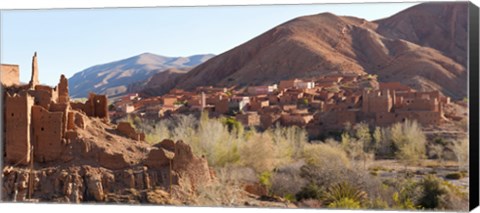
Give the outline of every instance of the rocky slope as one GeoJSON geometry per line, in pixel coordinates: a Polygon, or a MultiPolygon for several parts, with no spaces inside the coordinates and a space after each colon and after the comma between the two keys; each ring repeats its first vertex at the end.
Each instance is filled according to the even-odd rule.
{"type": "Polygon", "coordinates": [[[72,98],[79,98],[88,96],[89,91],[99,94],[105,94],[109,96],[113,96],[122,94],[128,91],[130,85],[139,82],[142,84],[152,76],[170,68],[178,68],[180,69],[189,68],[199,65],[214,56],[209,54],[203,55],[196,55],[188,57],[169,57],[161,56],[150,53],[144,53],[137,56],[113,62],[91,67],[77,73],[70,78],[69,79],[70,91],[72,98]]]}
{"type": "Polygon", "coordinates": [[[434,3],[422,4],[405,10],[388,18],[375,21],[378,25],[377,32],[386,37],[406,40],[422,46],[430,47],[435,49],[450,57],[461,65],[466,66],[467,61],[468,17],[468,2],[460,2],[450,3],[434,3]]]}
{"type": "Polygon", "coordinates": [[[158,73],[154,75],[145,83],[137,88],[132,90],[139,91],[143,91],[144,94],[149,94],[154,95],[156,91],[164,85],[175,82],[179,77],[184,75],[188,73],[191,69],[192,68],[171,68],[159,73],[158,73]]]}
{"type": "Polygon", "coordinates": [[[31,172],[28,166],[22,166],[5,163],[3,167],[2,178],[2,201],[24,201],[57,202],[85,202],[89,201],[106,202],[120,202],[129,203],[148,202],[147,194],[154,197],[162,193],[168,195],[161,202],[172,203],[172,196],[167,192],[171,186],[181,191],[189,190],[197,185],[204,185],[214,180],[206,159],[193,155],[190,146],[181,141],[165,140],[153,146],[143,141],[132,140],[124,137],[116,130],[114,125],[108,124],[97,118],[91,118],[85,117],[84,129],[80,128],[62,147],[62,154],[59,158],[44,162],[36,160],[31,172]],[[34,190],[29,197],[29,188],[34,190]]]}
{"type": "Polygon", "coordinates": [[[284,79],[308,77],[340,72],[348,72],[378,74],[380,82],[398,81],[418,90],[440,90],[443,94],[459,99],[466,96],[467,73],[463,62],[466,58],[466,53],[463,48],[466,32],[461,11],[466,10],[466,4],[462,3],[427,3],[415,6],[389,18],[373,22],[353,17],[343,17],[328,13],[300,17],[282,24],[196,67],[188,73],[156,87],[155,92],[149,91],[148,94],[162,94],[173,88],[191,89],[197,86],[207,85],[226,86],[240,86],[268,84],[284,79]],[[430,26],[434,33],[441,33],[440,38],[426,32],[430,26]],[[428,16],[428,22],[415,21],[428,16]],[[422,14],[413,16],[409,13],[422,14]],[[421,26],[428,26],[425,31],[421,26]]]}

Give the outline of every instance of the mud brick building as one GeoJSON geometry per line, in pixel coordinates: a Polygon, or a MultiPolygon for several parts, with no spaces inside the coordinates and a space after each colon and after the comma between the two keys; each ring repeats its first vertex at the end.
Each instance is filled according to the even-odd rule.
{"type": "Polygon", "coordinates": [[[5,129],[4,127],[5,156],[4,160],[10,163],[28,164],[31,160],[32,147],[35,148],[33,156],[36,161],[45,162],[52,161],[60,157],[64,147],[69,143],[69,137],[73,135],[77,128],[84,128],[84,124],[83,120],[84,116],[97,117],[108,121],[107,97],[103,95],[90,94],[88,100],[84,103],[74,102],[70,102],[68,90],[68,80],[62,75],[56,87],[52,87],[39,84],[38,75],[39,77],[36,52],[32,61],[32,74],[30,82],[26,85],[21,85],[18,78],[19,74],[18,66],[14,65],[2,65],[2,77],[1,82],[5,92],[3,97],[5,103],[3,107],[5,129]]]}

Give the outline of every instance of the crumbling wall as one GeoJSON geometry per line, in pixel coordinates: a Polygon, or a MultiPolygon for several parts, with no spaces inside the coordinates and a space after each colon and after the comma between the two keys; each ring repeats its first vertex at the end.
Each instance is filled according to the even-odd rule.
{"type": "Polygon", "coordinates": [[[68,117],[69,109],[69,105],[67,104],[60,104],[52,103],[50,106],[50,112],[62,112],[62,127],[61,132],[62,138],[65,134],[66,129],[67,130],[68,117]]]}
{"type": "Polygon", "coordinates": [[[130,138],[135,140],[142,141],[145,139],[145,134],[143,133],[139,133],[132,127],[130,123],[126,122],[120,122],[117,126],[117,131],[118,131],[122,134],[130,138]]]}
{"type": "Polygon", "coordinates": [[[82,111],[82,112],[86,112],[86,107],[84,103],[78,102],[70,102],[70,105],[73,110],[82,111]]]}
{"type": "Polygon", "coordinates": [[[60,78],[59,85],[58,83],[57,88],[58,94],[57,103],[64,104],[70,103],[69,102],[69,96],[68,83],[68,79],[62,74],[60,78]]]}
{"type": "Polygon", "coordinates": [[[107,118],[108,120],[108,100],[106,96],[107,95],[99,95],[91,93],[90,93],[88,99],[85,104],[85,111],[88,116],[102,118],[107,118]]]}
{"type": "Polygon", "coordinates": [[[19,77],[19,67],[18,65],[2,64],[0,66],[0,80],[2,85],[7,86],[19,85],[20,84],[19,77]]]}
{"type": "Polygon", "coordinates": [[[30,137],[31,112],[30,110],[34,103],[34,98],[27,94],[15,94],[12,96],[7,93],[5,97],[5,115],[4,113],[6,135],[5,136],[5,161],[12,163],[18,163],[25,164],[30,161],[31,144],[30,137]]]}
{"type": "Polygon", "coordinates": [[[36,85],[39,84],[38,71],[37,54],[35,51],[33,58],[32,59],[32,70],[31,79],[29,83],[30,87],[31,88],[35,88],[36,85]]]}
{"type": "Polygon", "coordinates": [[[212,177],[208,165],[207,160],[203,157],[198,157],[194,155],[189,145],[180,140],[175,143],[175,155],[173,159],[173,167],[174,171],[181,175],[182,180],[189,181],[193,188],[206,184],[212,181],[212,177]]]}
{"type": "Polygon", "coordinates": [[[63,123],[63,112],[49,112],[44,108],[40,106],[32,106],[32,129],[34,145],[34,156],[36,161],[45,162],[57,160],[61,155],[64,149],[62,130],[64,126],[63,123]]]}
{"type": "Polygon", "coordinates": [[[32,90],[28,91],[30,95],[34,97],[34,101],[35,105],[38,105],[44,107],[45,109],[49,109],[53,99],[52,96],[52,91],[54,91],[50,88],[44,87],[39,87],[39,85],[37,85],[36,90],[32,90]]]}
{"type": "Polygon", "coordinates": [[[393,105],[393,101],[388,90],[384,90],[386,91],[364,91],[362,98],[362,111],[368,113],[389,112],[392,110],[393,105]]]}

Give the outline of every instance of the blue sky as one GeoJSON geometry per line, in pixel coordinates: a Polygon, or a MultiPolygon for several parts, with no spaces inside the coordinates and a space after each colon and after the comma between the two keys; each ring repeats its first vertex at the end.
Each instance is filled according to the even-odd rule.
{"type": "Polygon", "coordinates": [[[146,52],[167,56],[186,56],[209,53],[220,54],[253,38],[277,25],[299,16],[329,12],[339,15],[348,15],[373,20],[387,17],[418,3],[371,3],[367,4],[333,4],[299,5],[245,6],[187,7],[83,9],[49,10],[15,10],[1,11],[0,58],[1,63],[19,64],[21,69],[20,80],[24,82],[29,82],[31,67],[31,58],[34,51],[38,51],[38,59],[41,83],[52,85],[58,83],[60,73],[70,77],[77,72],[94,65],[111,62],[140,54],[146,52]]]}

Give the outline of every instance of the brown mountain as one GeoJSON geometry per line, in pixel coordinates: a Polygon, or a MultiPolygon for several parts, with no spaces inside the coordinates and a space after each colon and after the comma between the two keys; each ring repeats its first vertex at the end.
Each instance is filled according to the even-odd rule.
{"type": "Polygon", "coordinates": [[[435,3],[421,4],[407,9],[386,19],[375,21],[378,25],[377,32],[385,37],[402,39],[424,46],[430,47],[438,50],[450,57],[464,66],[466,66],[467,61],[468,17],[468,2],[456,2],[454,3],[435,3]]]}
{"type": "MultiPolygon", "coordinates": [[[[466,34],[466,30],[460,27],[453,32],[453,36],[443,36],[437,41],[435,36],[427,34],[421,34],[409,13],[428,13],[430,17],[432,28],[450,26],[442,22],[455,18],[459,13],[450,11],[461,11],[467,4],[449,3],[444,5],[427,3],[415,6],[389,18],[373,22],[353,17],[342,17],[329,13],[300,17],[287,22],[272,29],[247,42],[209,60],[198,66],[188,73],[157,87],[154,93],[161,94],[173,88],[191,89],[195,87],[205,85],[228,86],[240,86],[268,84],[284,79],[308,77],[340,72],[348,72],[378,74],[380,81],[398,81],[419,90],[427,90],[436,89],[454,98],[461,98],[466,96],[466,69],[461,63],[463,57],[460,46],[456,46],[457,39],[462,40],[461,35],[466,34]],[[455,60],[447,56],[454,54],[449,52],[449,47],[460,52],[455,60]],[[387,26],[398,26],[399,30],[391,29],[387,26]],[[448,42],[447,47],[442,47],[441,42],[448,42]],[[439,5],[444,9],[439,12],[439,5]]],[[[456,20],[451,26],[457,26],[456,20]]]]}
{"type": "MultiPolygon", "coordinates": [[[[153,75],[147,82],[143,87],[143,92],[144,94],[153,95],[164,86],[168,84],[176,83],[176,80],[180,77],[188,73],[191,69],[192,68],[171,68],[161,72],[153,75]]],[[[140,91],[138,88],[136,91],[140,91]]]]}

